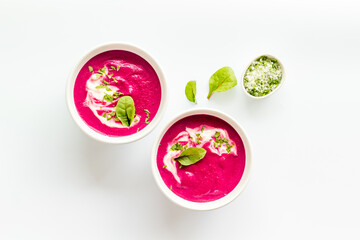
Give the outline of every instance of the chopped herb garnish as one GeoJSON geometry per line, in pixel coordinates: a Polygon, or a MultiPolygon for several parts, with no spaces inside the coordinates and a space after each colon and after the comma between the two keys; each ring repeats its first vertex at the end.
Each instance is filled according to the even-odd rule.
{"type": "Polygon", "coordinates": [[[226,149],[229,154],[231,152],[231,148],[235,145],[231,145],[227,143],[226,146],[227,148],[226,149]]]}
{"type": "Polygon", "coordinates": [[[114,97],[106,93],[105,94],[103,98],[103,100],[107,101],[111,103],[113,102],[114,98],[114,97]]]}
{"type": "Polygon", "coordinates": [[[215,139],[214,140],[214,145],[216,148],[221,147],[222,144],[224,143],[228,143],[229,140],[226,138],[220,138],[220,132],[216,132],[214,135],[215,139]]]}
{"type": "Polygon", "coordinates": [[[113,75],[114,74],[109,74],[111,75],[107,75],[109,79],[111,79],[113,75]]]}
{"type": "Polygon", "coordinates": [[[172,190],[172,185],[170,185],[170,190],[172,190]]]}
{"type": "Polygon", "coordinates": [[[148,124],[150,123],[149,118],[150,118],[149,113],[150,115],[150,111],[146,109],[144,109],[145,112],[147,116],[146,115],[145,123],[148,124]]]}
{"type": "Polygon", "coordinates": [[[117,71],[119,71],[120,67],[121,66],[117,66],[117,71]]]}
{"type": "Polygon", "coordinates": [[[98,73],[96,73],[95,76],[97,78],[101,77],[102,75],[98,73]]]}
{"type": "Polygon", "coordinates": [[[99,72],[97,73],[104,74],[106,70],[106,66],[105,66],[97,71],[99,72]]]}
{"type": "Polygon", "coordinates": [[[106,118],[107,113],[105,111],[102,116],[105,118],[106,118]]]}
{"type": "Polygon", "coordinates": [[[125,94],[121,92],[114,92],[113,95],[115,98],[119,97],[120,96],[125,94]]]}
{"type": "Polygon", "coordinates": [[[93,72],[93,68],[90,66],[88,66],[89,72],[93,72]]]}
{"type": "Polygon", "coordinates": [[[163,168],[167,168],[167,165],[163,165],[163,168]]]}
{"type": "Polygon", "coordinates": [[[202,134],[205,128],[205,126],[203,126],[201,130],[202,134]]]}
{"type": "Polygon", "coordinates": [[[139,128],[137,128],[137,132],[139,132],[139,128]]]}
{"type": "Polygon", "coordinates": [[[108,91],[112,91],[108,86],[104,85],[99,85],[95,87],[98,89],[104,88],[108,91]]]}
{"type": "Polygon", "coordinates": [[[112,77],[112,78],[115,83],[119,83],[118,82],[115,78],[116,77],[112,77]]]}
{"type": "Polygon", "coordinates": [[[110,85],[108,84],[110,83],[105,80],[103,80],[103,83],[107,85],[110,85]]]}
{"type": "Polygon", "coordinates": [[[178,142],[173,145],[172,146],[170,149],[172,151],[183,150],[183,145],[180,143],[178,142]]]}
{"type": "Polygon", "coordinates": [[[109,67],[112,69],[110,70],[116,70],[114,66],[109,67]]]}
{"type": "Polygon", "coordinates": [[[180,164],[179,167],[179,169],[181,169],[183,165],[180,164]]]}

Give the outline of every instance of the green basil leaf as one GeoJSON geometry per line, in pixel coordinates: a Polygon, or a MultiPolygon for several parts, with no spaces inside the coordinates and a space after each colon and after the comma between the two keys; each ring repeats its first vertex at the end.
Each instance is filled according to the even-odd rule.
{"type": "Polygon", "coordinates": [[[196,81],[189,81],[186,86],[185,89],[185,94],[187,98],[190,102],[192,102],[196,103],[196,81]]]}
{"type": "Polygon", "coordinates": [[[123,125],[128,126],[128,128],[131,124],[134,118],[135,114],[135,107],[134,102],[131,96],[124,96],[120,98],[119,99],[116,106],[116,116],[119,118],[123,125]]]}
{"type": "Polygon", "coordinates": [[[185,149],[177,158],[173,159],[177,161],[182,165],[187,166],[188,166],[193,164],[204,158],[206,154],[206,150],[202,148],[192,147],[185,149]]]}
{"type": "Polygon", "coordinates": [[[237,85],[237,80],[232,68],[228,67],[223,67],[214,73],[211,77],[209,81],[209,92],[207,98],[209,99],[215,91],[216,92],[222,92],[228,90],[237,85]]]}

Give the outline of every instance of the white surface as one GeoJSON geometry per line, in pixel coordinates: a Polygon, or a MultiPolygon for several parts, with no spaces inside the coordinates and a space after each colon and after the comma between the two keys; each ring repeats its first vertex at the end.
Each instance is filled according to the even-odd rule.
{"type": "Polygon", "coordinates": [[[291,1],[210,1],[106,1],[99,2],[87,1],[22,1],[0,0],[0,31],[1,102],[0,201],[0,239],[214,239],[235,237],[241,239],[360,239],[360,207],[359,106],[360,26],[360,4],[358,0],[328,1],[315,0],[291,1]],[[161,193],[151,175],[150,156],[152,143],[160,128],[174,115],[184,110],[195,107],[185,99],[184,88],[188,80],[198,80],[198,106],[220,109],[237,119],[245,129],[252,143],[253,167],[248,187],[236,200],[223,208],[208,212],[196,212],[184,209],[172,203],[161,193]],[[169,86],[169,101],[167,111],[159,125],[149,136],[133,144],[117,146],[101,143],[91,139],[80,130],[71,118],[65,104],[65,83],[70,70],[85,51],[99,44],[111,41],[126,41],[142,47],[158,60],[167,77],[169,86]],[[239,79],[249,61],[262,53],[269,53],[280,59],[284,65],[287,76],[285,85],[271,97],[258,101],[248,98],[243,92],[240,85],[225,93],[216,93],[207,101],[208,80],[213,72],[224,66],[231,66],[239,79]]]}

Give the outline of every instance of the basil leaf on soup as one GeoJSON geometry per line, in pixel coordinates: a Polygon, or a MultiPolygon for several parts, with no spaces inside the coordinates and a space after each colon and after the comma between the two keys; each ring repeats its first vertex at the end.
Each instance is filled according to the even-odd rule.
{"type": "Polygon", "coordinates": [[[182,165],[187,166],[188,166],[193,164],[203,159],[206,154],[206,150],[202,148],[192,147],[185,149],[177,158],[173,159],[177,161],[182,165]]]}
{"type": "Polygon", "coordinates": [[[190,102],[192,102],[196,104],[196,81],[189,81],[186,86],[185,89],[185,94],[187,98],[190,102]]]}
{"type": "Polygon", "coordinates": [[[237,80],[233,70],[229,67],[223,67],[215,72],[211,77],[209,80],[209,92],[207,98],[209,99],[215,91],[216,92],[222,92],[228,90],[237,85],[237,80]]]}
{"type": "Polygon", "coordinates": [[[116,106],[116,114],[117,118],[119,118],[123,125],[128,126],[128,128],[131,124],[134,118],[135,114],[135,107],[134,102],[131,96],[124,96],[120,98],[119,99],[116,106]]]}

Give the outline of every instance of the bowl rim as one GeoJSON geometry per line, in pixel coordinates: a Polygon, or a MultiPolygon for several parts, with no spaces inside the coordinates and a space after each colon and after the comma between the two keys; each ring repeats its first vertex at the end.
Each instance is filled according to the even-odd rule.
{"type": "Polygon", "coordinates": [[[167,104],[167,86],[164,72],[154,57],[144,50],[132,44],[121,42],[111,42],[107,43],[101,44],[90,50],[86,51],[74,66],[69,75],[66,86],[66,99],[67,107],[74,121],[82,131],[92,138],[101,142],[113,144],[123,144],[136,141],[146,136],[157,126],[164,114],[167,104]],[[85,123],[85,122],[80,116],[76,108],[73,95],[75,82],[78,74],[81,69],[87,61],[99,54],[111,50],[122,50],[131,52],[141,57],[150,64],[155,71],[159,79],[161,88],[161,94],[162,94],[158,111],[152,121],[144,128],[138,132],[130,135],[117,137],[104,135],[85,123]]]}
{"type": "Polygon", "coordinates": [[[216,209],[224,206],[236,199],[246,186],[249,179],[252,162],[252,154],[250,142],[244,130],[236,120],[223,112],[214,109],[206,108],[197,108],[195,109],[187,110],[173,117],[162,129],[155,139],[152,150],[151,157],[151,168],[154,179],[163,194],[170,200],[176,204],[187,209],[203,211],[216,209]],[[245,166],[243,174],[239,182],[231,192],[222,198],[208,202],[194,202],[181,198],[170,190],[163,181],[157,166],[157,154],[158,146],[163,136],[172,125],[178,121],[188,116],[197,115],[201,114],[214,116],[223,120],[232,126],[239,135],[243,142],[245,151],[245,166]]]}
{"type": "Polygon", "coordinates": [[[243,72],[241,79],[241,84],[242,88],[246,95],[254,99],[263,99],[273,94],[279,90],[283,84],[285,79],[285,70],[283,65],[281,61],[277,58],[270,54],[262,54],[252,60],[247,66],[243,72]],[[280,65],[282,70],[282,77],[280,82],[278,86],[272,91],[269,94],[262,96],[257,97],[250,94],[249,94],[245,88],[244,83],[244,78],[247,71],[251,64],[256,60],[262,56],[267,56],[267,57],[276,59],[280,65]]]}

